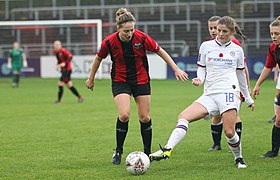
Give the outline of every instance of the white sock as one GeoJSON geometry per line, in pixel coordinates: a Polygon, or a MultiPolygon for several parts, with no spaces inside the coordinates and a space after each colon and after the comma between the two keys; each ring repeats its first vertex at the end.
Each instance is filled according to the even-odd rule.
{"type": "Polygon", "coordinates": [[[242,158],[242,152],[241,143],[238,135],[235,131],[235,134],[231,139],[227,138],[228,144],[236,160],[238,158],[242,158]]]}
{"type": "Polygon", "coordinates": [[[188,129],[188,126],[189,122],[187,120],[183,119],[179,119],[176,127],[173,131],[172,134],[171,134],[167,144],[166,144],[165,148],[169,149],[169,148],[173,149],[184,137],[185,136],[188,129]]]}

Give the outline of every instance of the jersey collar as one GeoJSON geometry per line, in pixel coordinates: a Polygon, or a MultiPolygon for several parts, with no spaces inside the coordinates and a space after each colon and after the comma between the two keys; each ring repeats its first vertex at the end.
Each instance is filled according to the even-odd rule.
{"type": "Polygon", "coordinates": [[[218,41],[218,37],[216,37],[215,40],[216,43],[220,46],[228,47],[231,43],[232,41],[231,40],[228,42],[224,44],[223,44],[218,41]]]}

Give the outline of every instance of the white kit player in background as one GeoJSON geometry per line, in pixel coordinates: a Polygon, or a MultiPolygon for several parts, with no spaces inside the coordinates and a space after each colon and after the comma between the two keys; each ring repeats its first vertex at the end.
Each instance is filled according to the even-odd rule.
{"type": "Polygon", "coordinates": [[[238,168],[247,168],[247,164],[243,161],[241,143],[239,137],[235,131],[235,125],[237,118],[237,113],[239,110],[241,101],[240,98],[240,90],[243,95],[248,106],[254,111],[254,102],[250,95],[246,79],[244,68],[244,54],[242,48],[231,41],[231,38],[235,32],[238,26],[232,18],[228,16],[223,16],[218,22],[218,35],[216,39],[204,42],[200,47],[198,61],[197,79],[196,77],[191,81],[196,87],[204,83],[204,93],[193,103],[184,110],[179,116],[177,126],[173,131],[165,147],[150,155],[151,161],[158,161],[162,159],[166,159],[170,157],[172,150],[183,138],[187,132],[189,123],[196,121],[202,118],[210,118],[213,116],[220,114],[223,120],[223,126],[229,147],[235,158],[235,162],[238,168]]]}

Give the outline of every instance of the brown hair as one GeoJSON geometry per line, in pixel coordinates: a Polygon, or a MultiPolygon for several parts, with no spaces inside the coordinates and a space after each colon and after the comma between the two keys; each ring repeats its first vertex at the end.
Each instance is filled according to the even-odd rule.
{"type": "Polygon", "coordinates": [[[208,21],[209,22],[217,21],[222,18],[219,16],[213,16],[209,18],[208,21]]]}
{"type": "Polygon", "coordinates": [[[133,15],[125,8],[121,8],[117,10],[116,13],[116,22],[117,26],[121,26],[123,23],[130,22],[136,22],[136,21],[133,15]]]}
{"type": "Polygon", "coordinates": [[[231,31],[235,31],[236,33],[237,34],[242,38],[243,42],[247,40],[247,38],[242,32],[240,28],[233,18],[232,18],[228,16],[226,16],[222,17],[220,20],[219,18],[218,24],[222,24],[227,26],[231,31]]]}
{"type": "Polygon", "coordinates": [[[276,20],[273,21],[270,25],[270,27],[275,26],[280,26],[280,17],[279,15],[276,19],[276,20]]]}

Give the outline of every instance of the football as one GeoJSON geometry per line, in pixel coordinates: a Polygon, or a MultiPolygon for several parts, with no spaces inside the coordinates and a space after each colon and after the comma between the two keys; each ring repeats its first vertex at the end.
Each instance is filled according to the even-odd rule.
{"type": "Polygon", "coordinates": [[[131,152],[126,158],[126,168],[129,173],[133,175],[141,175],[145,174],[148,170],[150,166],[150,161],[148,156],[144,153],[139,151],[134,151],[136,152],[131,152]]]}

